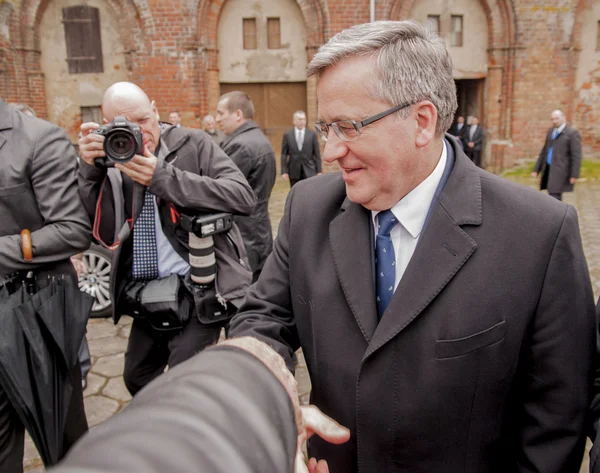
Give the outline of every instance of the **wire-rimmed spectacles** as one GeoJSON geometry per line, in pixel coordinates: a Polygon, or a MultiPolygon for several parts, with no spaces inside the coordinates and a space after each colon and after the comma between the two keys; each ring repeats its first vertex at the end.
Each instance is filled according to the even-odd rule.
{"type": "Polygon", "coordinates": [[[329,130],[331,127],[339,138],[344,141],[355,141],[361,134],[360,129],[373,123],[391,114],[409,106],[413,105],[413,103],[406,103],[404,104],[398,105],[359,122],[352,120],[342,120],[333,122],[328,124],[324,122],[316,122],[315,127],[317,131],[323,139],[326,142],[330,131],[329,130]]]}

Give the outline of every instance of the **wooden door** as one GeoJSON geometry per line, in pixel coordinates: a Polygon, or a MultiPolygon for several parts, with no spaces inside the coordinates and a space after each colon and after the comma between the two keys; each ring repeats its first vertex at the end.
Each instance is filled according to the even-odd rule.
{"type": "Polygon", "coordinates": [[[245,92],[251,97],[255,108],[255,120],[261,128],[271,143],[277,158],[278,168],[283,134],[293,126],[293,113],[298,110],[306,111],[307,102],[306,91],[306,82],[295,82],[293,83],[245,83],[241,84],[225,83],[220,84],[221,94],[237,90],[245,92]]]}

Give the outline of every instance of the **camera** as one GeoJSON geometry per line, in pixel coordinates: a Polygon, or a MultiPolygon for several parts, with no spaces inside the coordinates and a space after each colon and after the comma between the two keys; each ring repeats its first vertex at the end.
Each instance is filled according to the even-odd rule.
{"type": "Polygon", "coordinates": [[[125,117],[117,116],[112,122],[101,127],[93,131],[93,133],[105,136],[103,147],[106,157],[95,158],[96,165],[102,167],[110,167],[115,163],[126,163],[133,159],[134,155],[143,155],[144,147],[142,130],[137,124],[129,122],[125,117]]]}
{"type": "Polygon", "coordinates": [[[233,222],[233,218],[232,214],[226,213],[191,215],[181,214],[181,225],[183,229],[189,232],[189,261],[191,268],[191,278],[194,283],[205,286],[210,284],[215,280],[216,274],[216,257],[215,253],[213,235],[229,231],[232,227],[233,222]]]}

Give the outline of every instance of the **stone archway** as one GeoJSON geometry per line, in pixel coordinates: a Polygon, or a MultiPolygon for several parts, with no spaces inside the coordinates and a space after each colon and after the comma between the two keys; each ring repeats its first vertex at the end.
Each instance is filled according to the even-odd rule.
{"type": "MultiPolygon", "coordinates": [[[[27,93],[21,93],[22,100],[35,105],[36,109],[41,117],[47,117],[46,98],[44,83],[44,76],[41,66],[40,31],[40,26],[44,13],[53,0],[24,0],[20,6],[19,41],[19,47],[23,52],[23,60],[28,78],[27,83],[28,88],[27,93]],[[28,96],[28,100],[23,99],[28,96]]],[[[145,32],[151,33],[154,29],[154,23],[147,0],[107,0],[106,5],[113,17],[118,19],[117,27],[124,50],[127,69],[130,74],[134,67],[136,52],[142,47],[148,47],[145,43],[145,32]]]]}
{"type": "MultiPolygon", "coordinates": [[[[215,111],[220,89],[219,78],[218,24],[223,6],[227,0],[200,0],[197,20],[199,49],[205,67],[199,68],[198,84],[200,89],[201,103],[201,115],[215,111]]],[[[295,0],[300,8],[306,29],[307,58],[309,62],[319,46],[324,43],[329,34],[329,13],[324,0],[295,0]]],[[[309,78],[307,82],[307,113],[309,121],[316,116],[316,78],[309,78]]]]}
{"type": "Polygon", "coordinates": [[[567,119],[575,125],[581,134],[585,155],[600,156],[600,128],[598,124],[600,101],[600,53],[597,49],[597,31],[600,20],[600,0],[579,0],[575,9],[574,22],[569,46],[572,51],[573,91],[573,97],[571,114],[567,112],[567,119]]]}
{"type": "MultiPolygon", "coordinates": [[[[495,167],[502,167],[504,163],[504,150],[510,143],[512,135],[512,112],[515,53],[518,38],[516,18],[512,2],[508,0],[478,0],[482,7],[487,21],[488,40],[487,55],[488,59],[486,83],[485,88],[486,105],[484,113],[484,120],[489,138],[488,143],[491,147],[491,154],[494,161],[490,163],[495,167]]],[[[418,0],[395,0],[388,5],[388,10],[382,13],[392,20],[407,19],[418,0]]]]}

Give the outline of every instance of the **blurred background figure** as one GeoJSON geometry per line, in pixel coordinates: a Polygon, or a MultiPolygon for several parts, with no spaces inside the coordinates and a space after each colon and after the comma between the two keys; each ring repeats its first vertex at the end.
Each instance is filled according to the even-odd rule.
{"type": "Polygon", "coordinates": [[[306,115],[304,111],[296,111],[293,116],[294,128],[285,133],[282,141],[281,164],[281,170],[283,178],[290,181],[290,188],[299,181],[322,173],[321,158],[319,144],[316,133],[306,127],[306,115]]]}
{"type": "Polygon", "coordinates": [[[213,116],[209,114],[204,117],[202,122],[203,130],[210,135],[213,141],[216,145],[220,147],[225,138],[225,135],[223,131],[217,129],[216,126],[215,120],[213,116]]]}
{"type": "Polygon", "coordinates": [[[176,127],[181,127],[181,120],[180,113],[177,111],[171,111],[169,115],[169,120],[171,124],[172,124],[176,127]]]}
{"type": "Polygon", "coordinates": [[[25,104],[21,103],[10,103],[9,105],[16,109],[18,111],[32,117],[37,117],[36,113],[33,108],[25,104]]]}

